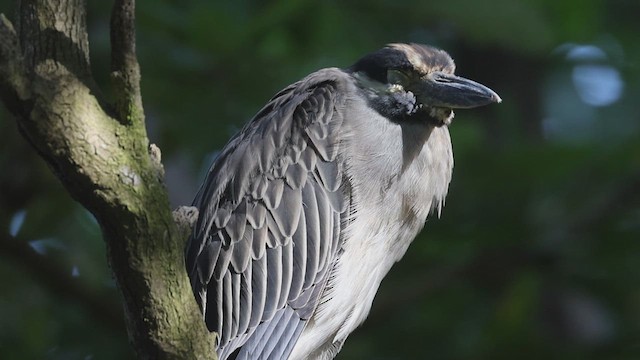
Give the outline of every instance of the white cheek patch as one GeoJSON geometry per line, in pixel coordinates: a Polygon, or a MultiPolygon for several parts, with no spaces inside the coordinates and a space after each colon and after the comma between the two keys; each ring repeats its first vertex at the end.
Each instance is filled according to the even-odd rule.
{"type": "Polygon", "coordinates": [[[389,92],[392,93],[401,92],[405,92],[405,91],[402,85],[398,84],[392,84],[394,85],[389,86],[389,92]]]}
{"type": "Polygon", "coordinates": [[[451,123],[455,115],[452,109],[434,107],[429,109],[429,115],[443,125],[445,125],[449,126],[451,123]]]}

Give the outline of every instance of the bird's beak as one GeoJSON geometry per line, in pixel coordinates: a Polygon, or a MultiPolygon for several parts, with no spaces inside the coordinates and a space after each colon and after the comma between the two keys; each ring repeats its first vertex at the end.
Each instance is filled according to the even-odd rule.
{"type": "Polygon", "coordinates": [[[503,100],[494,91],[483,85],[474,81],[461,77],[441,72],[433,72],[422,78],[416,95],[421,103],[428,106],[455,109],[459,109],[472,108],[487,105],[493,103],[499,103],[503,100]]]}

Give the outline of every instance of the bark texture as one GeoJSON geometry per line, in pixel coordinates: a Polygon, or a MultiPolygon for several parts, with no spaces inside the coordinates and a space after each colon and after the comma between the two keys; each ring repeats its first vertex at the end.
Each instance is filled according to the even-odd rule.
{"type": "Polygon", "coordinates": [[[0,96],[7,107],[16,117],[20,131],[60,179],[72,197],[94,214],[101,226],[107,246],[107,255],[123,299],[129,336],[140,359],[214,359],[214,337],[205,327],[193,296],[184,267],[183,250],[186,233],[177,226],[170,210],[158,148],[149,144],[146,133],[139,82],[140,72],[135,54],[134,0],[116,0],[112,14],[112,81],[116,95],[115,103],[109,104],[103,100],[91,74],[84,0],[21,0],[15,29],[4,15],[0,15],[0,96]]]}

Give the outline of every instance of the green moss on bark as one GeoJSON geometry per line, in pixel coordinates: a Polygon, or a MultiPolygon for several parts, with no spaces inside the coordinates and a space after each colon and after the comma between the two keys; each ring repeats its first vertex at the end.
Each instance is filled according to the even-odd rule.
{"type": "Polygon", "coordinates": [[[115,58],[125,60],[117,65],[121,83],[116,88],[115,115],[106,111],[90,72],[83,0],[25,0],[20,3],[20,28],[16,33],[5,18],[0,19],[0,86],[2,99],[17,117],[19,128],[40,155],[44,158],[72,196],[94,214],[101,226],[107,246],[107,255],[124,302],[129,334],[138,356],[143,359],[214,359],[214,336],[206,328],[192,293],[184,266],[183,247],[185,238],[174,222],[159,165],[150,155],[139,89],[139,71],[132,42],[133,1],[117,0],[114,8],[115,24],[129,23],[128,32],[114,34],[124,37],[123,46],[114,48],[115,58]]]}

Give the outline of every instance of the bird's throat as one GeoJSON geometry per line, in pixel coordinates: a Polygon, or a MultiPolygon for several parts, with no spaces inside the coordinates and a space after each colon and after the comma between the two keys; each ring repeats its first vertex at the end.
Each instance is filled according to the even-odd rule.
{"type": "Polygon", "coordinates": [[[451,123],[455,115],[452,109],[447,108],[431,107],[432,108],[427,108],[428,112],[428,116],[435,126],[439,127],[444,125],[449,126],[451,123]]]}

